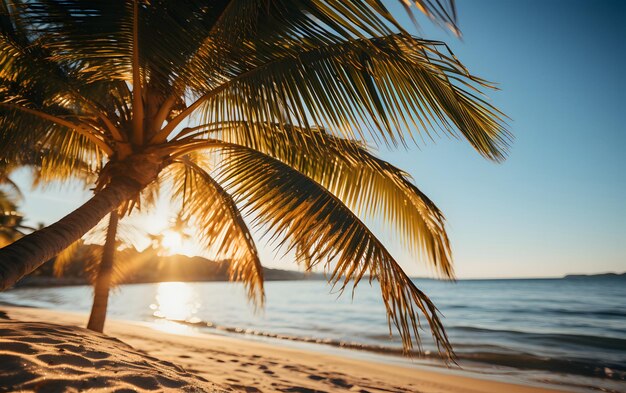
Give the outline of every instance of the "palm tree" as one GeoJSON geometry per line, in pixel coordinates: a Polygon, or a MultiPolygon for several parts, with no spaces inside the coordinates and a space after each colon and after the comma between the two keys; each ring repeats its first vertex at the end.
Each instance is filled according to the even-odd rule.
{"type": "Polygon", "coordinates": [[[96,278],[94,284],[94,298],[87,326],[88,329],[99,332],[103,331],[108,304],[109,293],[111,285],[111,279],[113,272],[113,265],[115,260],[116,246],[116,238],[119,216],[115,208],[110,214],[107,229],[106,240],[102,252],[102,257],[99,264],[96,278]]]}
{"type": "MultiPolygon", "coordinates": [[[[451,349],[434,305],[407,276],[361,219],[381,219],[418,258],[437,267],[444,276],[452,277],[451,255],[442,213],[401,170],[369,153],[366,143],[393,148],[443,133],[463,137],[482,155],[494,161],[503,160],[509,138],[501,113],[480,96],[491,84],[470,74],[443,43],[412,36],[378,0],[304,0],[145,1],[3,0],[0,15],[0,158],[11,161],[24,146],[60,147],[61,155],[52,150],[45,163],[45,172],[62,176],[72,174],[78,162],[87,162],[98,175],[93,198],[61,220],[0,250],[0,288],[6,288],[72,243],[115,208],[123,215],[146,200],[147,191],[167,182],[182,205],[184,214],[200,231],[203,244],[233,257],[232,278],[245,281],[251,297],[263,303],[262,269],[255,246],[242,213],[284,250],[293,250],[308,269],[320,265],[342,289],[365,278],[378,281],[391,323],[399,330],[406,350],[412,349],[420,324],[417,311],[422,312],[442,352],[451,349]]],[[[433,19],[457,31],[453,2],[417,0],[418,7],[433,19]]]]}

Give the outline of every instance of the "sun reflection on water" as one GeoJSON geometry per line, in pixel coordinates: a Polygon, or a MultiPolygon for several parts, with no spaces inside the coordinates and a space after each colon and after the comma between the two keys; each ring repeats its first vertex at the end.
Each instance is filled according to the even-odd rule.
{"type": "Polygon", "coordinates": [[[150,305],[150,309],[154,310],[153,315],[157,317],[164,318],[168,320],[178,321],[197,322],[198,318],[195,316],[200,306],[197,294],[189,284],[181,282],[162,282],[157,285],[157,292],[155,298],[156,302],[150,305]]]}

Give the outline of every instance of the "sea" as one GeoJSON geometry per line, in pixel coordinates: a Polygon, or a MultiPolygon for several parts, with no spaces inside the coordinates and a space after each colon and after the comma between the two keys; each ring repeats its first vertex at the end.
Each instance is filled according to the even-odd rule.
{"type": "MultiPolygon", "coordinates": [[[[416,278],[415,283],[437,304],[457,356],[457,364],[441,362],[427,328],[422,333],[423,357],[403,356],[397,332],[389,328],[377,284],[360,283],[356,291],[341,294],[323,281],[278,281],[266,283],[266,305],[258,310],[247,301],[242,284],[220,282],[171,282],[123,285],[112,291],[107,317],[144,323],[163,330],[179,334],[219,334],[330,353],[413,367],[429,368],[481,378],[565,389],[577,392],[626,392],[626,280],[618,278],[588,278],[468,280],[450,282],[416,278]]],[[[0,293],[0,302],[49,309],[90,312],[92,289],[88,286],[41,288],[20,288],[0,293]]]]}

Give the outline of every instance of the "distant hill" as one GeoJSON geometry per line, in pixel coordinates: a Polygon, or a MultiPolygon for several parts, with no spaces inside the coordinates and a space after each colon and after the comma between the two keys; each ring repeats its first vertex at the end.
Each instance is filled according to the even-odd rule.
{"type": "Polygon", "coordinates": [[[591,274],[592,275],[578,274],[572,274],[564,276],[564,279],[583,279],[596,278],[619,279],[626,279],[626,272],[621,274],[613,273],[591,274]]]}
{"type": "MultiPolygon", "coordinates": [[[[116,284],[145,283],[175,281],[191,282],[196,281],[229,281],[228,271],[231,264],[230,260],[213,261],[200,256],[190,257],[182,255],[158,256],[149,251],[139,252],[133,249],[128,249],[118,253],[116,264],[116,284]]],[[[74,258],[64,267],[64,273],[62,277],[55,277],[53,273],[53,261],[49,261],[30,275],[19,282],[17,286],[38,286],[77,285],[88,284],[94,271],[94,262],[99,259],[92,255],[98,255],[100,246],[90,245],[83,245],[74,258]]],[[[265,281],[303,280],[325,280],[324,274],[268,268],[263,267],[265,281]]]]}
{"type": "MultiPolygon", "coordinates": [[[[139,283],[169,281],[229,281],[228,270],[231,262],[230,260],[212,261],[200,256],[190,257],[182,255],[172,255],[174,256],[156,257],[144,263],[145,268],[134,269],[121,283],[139,283]]],[[[308,273],[295,271],[267,268],[263,268],[264,277],[266,281],[324,279],[323,275],[315,273],[308,273]]]]}

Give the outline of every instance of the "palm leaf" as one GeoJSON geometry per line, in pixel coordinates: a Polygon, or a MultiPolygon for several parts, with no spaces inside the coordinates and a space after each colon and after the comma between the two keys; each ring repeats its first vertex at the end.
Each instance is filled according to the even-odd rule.
{"type": "Polygon", "coordinates": [[[443,215],[433,202],[416,187],[405,172],[371,154],[364,145],[356,141],[338,138],[320,129],[307,130],[291,125],[231,122],[223,124],[211,132],[204,132],[209,136],[228,142],[254,149],[277,159],[311,178],[336,196],[359,216],[381,221],[384,226],[395,231],[401,243],[417,256],[422,257],[435,266],[447,277],[453,276],[451,252],[443,215]]]}
{"type": "Polygon", "coordinates": [[[55,257],[53,265],[53,272],[54,276],[58,277],[62,277],[64,275],[67,268],[74,259],[80,247],[84,245],[84,240],[80,239],[73,243],[68,247],[62,251],[55,257]]]}
{"type": "Polygon", "coordinates": [[[164,131],[200,107],[204,123],[211,124],[237,120],[253,122],[287,123],[310,129],[316,125],[330,130],[338,136],[371,140],[378,144],[394,145],[406,143],[406,135],[414,140],[420,132],[422,138],[432,138],[431,129],[440,130],[452,136],[462,135],[485,157],[498,161],[504,158],[510,136],[504,127],[503,115],[481,97],[481,88],[492,88],[487,82],[470,74],[446,49],[442,44],[402,35],[388,37],[346,41],[330,45],[315,45],[304,43],[295,48],[271,49],[265,57],[245,71],[215,86],[179,115],[164,131]]]}
{"type": "Polygon", "coordinates": [[[278,246],[285,246],[288,251],[297,247],[301,253],[306,253],[310,259],[311,266],[321,265],[330,275],[330,281],[344,289],[351,282],[354,287],[365,277],[378,281],[389,318],[390,328],[393,324],[400,333],[405,350],[409,351],[414,347],[413,336],[421,352],[419,310],[425,318],[441,352],[451,357],[451,348],[435,307],[427,296],[416,287],[382,244],[352,212],[335,196],[310,178],[281,162],[254,150],[234,145],[222,144],[223,162],[219,169],[219,180],[243,207],[243,211],[254,217],[255,224],[266,229],[266,235],[271,232],[274,238],[282,238],[278,246]]]}
{"type": "MultiPolygon", "coordinates": [[[[17,208],[16,200],[13,196],[1,189],[0,190],[0,217],[8,219],[10,216],[14,215],[17,208]]],[[[0,222],[0,226],[6,225],[4,222],[0,222]]]]}
{"type": "MultiPolygon", "coordinates": [[[[10,200],[19,201],[23,199],[23,194],[18,185],[9,177],[12,171],[17,168],[18,165],[4,161],[0,161],[0,187],[5,186],[9,189],[8,193],[3,192],[0,195],[0,209],[2,209],[2,202],[10,200]]],[[[13,210],[12,208],[7,210],[13,210]]]]}
{"type": "MultiPolygon", "coordinates": [[[[113,123],[119,108],[113,107],[108,99],[109,91],[114,89],[115,81],[108,80],[95,83],[90,83],[84,78],[85,72],[78,72],[72,68],[60,65],[46,46],[45,40],[24,27],[29,24],[24,18],[24,14],[9,7],[3,3],[0,7],[0,12],[6,21],[0,31],[0,78],[11,85],[11,89],[21,95],[30,92],[34,93],[40,98],[36,102],[52,102],[65,108],[75,114],[81,113],[83,117],[90,117],[90,122],[98,128],[105,129],[113,134],[117,140],[121,140],[120,131],[113,123]]],[[[14,7],[22,8],[19,4],[14,7]]]]}
{"type": "Polygon", "coordinates": [[[249,298],[253,300],[256,305],[264,304],[263,271],[253,239],[231,196],[197,163],[197,159],[187,156],[178,160],[168,168],[168,178],[173,182],[173,197],[178,199],[182,202],[181,213],[185,221],[189,220],[193,221],[203,243],[208,250],[214,250],[216,255],[231,259],[229,270],[231,280],[244,282],[248,290],[249,298]]]}

